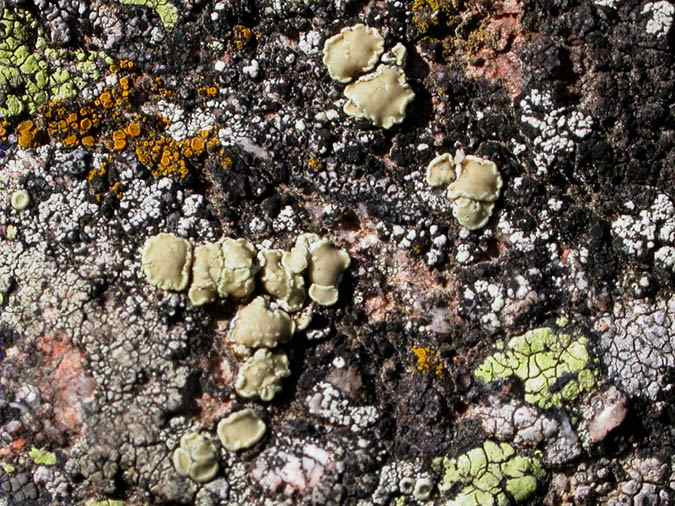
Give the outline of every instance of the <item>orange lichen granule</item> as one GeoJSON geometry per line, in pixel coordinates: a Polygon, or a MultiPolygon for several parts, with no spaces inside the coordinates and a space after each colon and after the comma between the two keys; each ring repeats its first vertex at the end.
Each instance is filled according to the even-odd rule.
{"type": "Polygon", "coordinates": [[[415,367],[417,372],[422,373],[434,373],[438,378],[442,376],[445,370],[445,367],[441,358],[438,352],[427,347],[417,346],[412,346],[411,351],[416,361],[415,367]]]}
{"type": "Polygon", "coordinates": [[[323,165],[321,161],[316,158],[312,157],[307,161],[307,165],[310,170],[316,172],[320,171],[323,169],[323,165]]]}
{"type": "Polygon", "coordinates": [[[35,144],[36,138],[38,134],[38,130],[35,124],[31,120],[27,120],[18,124],[16,128],[15,132],[17,136],[17,141],[19,145],[22,149],[27,149],[33,147],[35,144]]]}

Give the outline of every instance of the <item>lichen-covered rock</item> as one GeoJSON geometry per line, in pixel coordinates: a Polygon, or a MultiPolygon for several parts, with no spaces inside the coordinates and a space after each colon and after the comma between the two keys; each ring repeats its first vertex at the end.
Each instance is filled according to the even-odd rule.
{"type": "Polygon", "coordinates": [[[600,347],[603,351],[602,359],[608,369],[609,379],[630,395],[654,400],[669,383],[669,377],[663,373],[669,368],[675,366],[675,356],[672,351],[675,344],[675,297],[652,301],[635,301],[631,303],[617,303],[612,312],[599,318],[595,325],[596,331],[601,332],[600,347]]]}
{"type": "Polygon", "coordinates": [[[228,504],[482,504],[669,504],[673,498],[673,296],[675,245],[673,98],[675,94],[672,0],[562,2],[354,1],[0,0],[0,464],[1,506],[112,503],[214,506],[228,504]],[[185,433],[216,437],[218,422],[251,408],[267,426],[265,436],[247,449],[229,451],[214,439],[219,471],[207,484],[179,475],[172,458],[185,433]],[[142,266],[143,245],[159,234],[172,234],[194,246],[192,262],[172,266],[183,290],[155,290],[142,266]],[[263,347],[264,357],[227,337],[258,296],[269,298],[260,323],[284,311],[297,328],[291,339],[277,329],[265,336],[248,324],[237,339],[263,347]],[[542,340],[529,329],[551,328],[551,314],[569,318],[542,340]],[[443,455],[456,466],[448,483],[446,468],[429,465],[443,455]],[[480,449],[475,476],[461,467],[480,449]],[[48,459],[31,459],[31,447],[50,452],[48,459]],[[507,464],[513,461],[528,469],[513,477],[507,464]]]}

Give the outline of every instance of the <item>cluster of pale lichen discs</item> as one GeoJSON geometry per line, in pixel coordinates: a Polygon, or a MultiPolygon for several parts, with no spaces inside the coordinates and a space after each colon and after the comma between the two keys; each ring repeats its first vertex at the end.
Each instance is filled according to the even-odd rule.
{"type": "Polygon", "coordinates": [[[344,94],[347,99],[343,109],[346,114],[358,118],[368,118],[374,125],[387,129],[403,121],[407,106],[414,98],[414,93],[407,82],[406,76],[402,68],[405,62],[406,48],[399,43],[384,55],[384,38],[376,29],[362,24],[344,28],[341,32],[326,40],[323,50],[323,62],[326,66],[331,78],[341,83],[352,83],[345,86],[344,94]],[[377,67],[374,72],[370,72],[381,58],[383,63],[377,67]]]}
{"type": "MultiPolygon", "coordinates": [[[[316,305],[333,306],[339,298],[338,286],[343,273],[350,265],[350,257],[344,249],[340,249],[331,241],[312,234],[301,234],[290,251],[264,250],[257,252],[253,245],[242,239],[224,238],[217,242],[200,245],[194,248],[189,241],[168,233],[161,233],[147,240],[142,250],[142,268],[150,283],[164,290],[181,291],[188,289],[188,297],[192,304],[201,305],[228,297],[242,303],[231,323],[227,338],[237,356],[243,359],[235,381],[235,390],[241,398],[271,401],[280,390],[282,380],[290,375],[287,354],[273,350],[290,339],[297,330],[304,330],[311,320],[311,308],[306,307],[307,295],[316,305]],[[265,293],[253,297],[258,286],[257,279],[265,293]]],[[[174,464],[179,473],[199,482],[208,481],[214,477],[218,469],[216,449],[207,434],[190,433],[182,438],[180,446],[174,453],[174,464]]],[[[260,441],[265,434],[266,425],[251,408],[233,413],[219,422],[217,432],[222,445],[230,451],[248,448],[260,441]]]]}
{"type": "MultiPolygon", "coordinates": [[[[181,439],[179,447],[173,452],[173,464],[179,474],[200,483],[211,481],[216,475],[219,469],[218,458],[218,452],[211,436],[205,433],[190,432],[185,434],[181,439]]],[[[232,452],[252,447],[262,439],[266,432],[267,426],[258,416],[254,410],[247,408],[235,412],[220,421],[217,428],[218,439],[227,450],[232,452]]]]}
{"type": "Polygon", "coordinates": [[[448,153],[443,153],[432,160],[427,167],[426,174],[427,183],[433,187],[438,187],[448,185],[447,197],[452,202],[453,215],[462,226],[469,230],[476,230],[482,228],[488,222],[500,193],[502,185],[502,179],[495,163],[491,161],[473,156],[466,156],[460,151],[454,158],[448,153]]]}

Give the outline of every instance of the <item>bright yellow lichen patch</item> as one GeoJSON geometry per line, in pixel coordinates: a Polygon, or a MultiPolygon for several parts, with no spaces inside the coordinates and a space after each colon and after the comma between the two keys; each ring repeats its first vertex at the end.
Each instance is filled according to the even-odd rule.
{"type": "Polygon", "coordinates": [[[412,346],[411,351],[416,361],[415,368],[417,372],[425,374],[432,373],[437,377],[441,377],[445,371],[445,367],[439,353],[431,348],[418,346],[412,346]]]}

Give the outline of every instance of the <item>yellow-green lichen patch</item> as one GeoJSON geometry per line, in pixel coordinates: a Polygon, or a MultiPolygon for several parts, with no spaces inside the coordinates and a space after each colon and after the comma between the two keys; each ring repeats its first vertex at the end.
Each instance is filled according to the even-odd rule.
{"type": "Polygon", "coordinates": [[[511,339],[501,351],[487,358],[477,369],[474,374],[477,379],[486,383],[515,376],[523,381],[526,401],[543,409],[562,406],[564,402],[573,400],[581,394],[592,390],[596,382],[595,373],[591,370],[587,338],[582,336],[575,338],[567,334],[557,333],[552,328],[538,328],[511,339]]]}
{"type": "Polygon", "coordinates": [[[280,343],[287,342],[295,330],[295,324],[286,312],[280,309],[272,309],[265,297],[259,296],[245,306],[239,309],[234,319],[228,336],[230,341],[237,345],[252,348],[264,347],[269,348],[274,348],[280,343]]]}
{"type": "Polygon", "coordinates": [[[8,463],[2,462],[0,462],[0,468],[2,468],[3,472],[10,475],[15,473],[16,472],[16,468],[12,465],[8,463]]]}
{"type": "Polygon", "coordinates": [[[266,349],[258,349],[253,356],[248,359],[241,365],[235,381],[235,387],[237,394],[245,398],[259,398],[264,401],[271,401],[274,397],[281,389],[281,381],[290,375],[290,371],[288,367],[288,359],[286,355],[282,353],[273,353],[266,349]]]}
{"type": "Polygon", "coordinates": [[[533,496],[537,489],[538,481],[543,475],[539,460],[533,457],[518,456],[509,444],[486,441],[483,445],[452,459],[445,457],[434,462],[434,466],[443,474],[439,488],[441,493],[452,497],[446,504],[450,506],[506,506],[514,503],[522,504],[533,496]]]}
{"type": "Polygon", "coordinates": [[[132,5],[146,7],[155,10],[161,21],[165,29],[172,30],[175,26],[178,20],[178,10],[175,5],[167,0],[119,0],[122,5],[132,5]]]}
{"type": "Polygon", "coordinates": [[[266,425],[257,415],[252,409],[248,408],[231,414],[227,417],[219,422],[217,429],[218,436],[223,446],[230,451],[236,451],[243,449],[250,448],[262,439],[266,431],[266,425]]]}
{"type": "Polygon", "coordinates": [[[410,7],[413,16],[412,23],[420,34],[425,33],[434,27],[438,26],[442,16],[446,16],[455,11],[456,7],[460,4],[459,0],[414,0],[410,7]]]}
{"type": "Polygon", "coordinates": [[[172,458],[175,469],[180,475],[188,477],[197,482],[204,483],[212,480],[218,472],[218,460],[216,447],[208,437],[202,434],[196,433],[188,433],[181,438],[180,447],[175,450],[172,458]]]}
{"type": "Polygon", "coordinates": [[[114,500],[110,499],[98,500],[93,499],[86,502],[85,506],[125,506],[124,501],[120,500],[114,500]]]}
{"type": "Polygon", "coordinates": [[[355,82],[347,86],[344,91],[344,95],[348,100],[343,109],[346,114],[358,118],[367,118],[376,126],[388,129],[404,120],[408,104],[414,99],[415,95],[409,85],[402,69],[386,65],[380,65],[375,72],[362,76],[355,82]]]}
{"type": "Polygon", "coordinates": [[[52,452],[35,448],[34,446],[29,452],[29,456],[33,462],[37,465],[51,466],[56,464],[57,460],[56,455],[52,452]]]}
{"type": "Polygon", "coordinates": [[[62,100],[74,97],[88,84],[100,78],[99,64],[112,62],[104,53],[96,52],[50,48],[43,30],[28,10],[6,7],[0,10],[0,93],[3,97],[0,107],[0,116],[10,117],[19,115],[26,111],[32,114],[36,112],[39,106],[50,100],[62,100]]]}
{"type": "Polygon", "coordinates": [[[373,69],[383,52],[384,48],[384,39],[376,29],[359,24],[345,28],[339,33],[326,40],[323,50],[323,62],[326,66],[332,79],[342,83],[347,83],[356,77],[373,69]]]}
{"type": "Polygon", "coordinates": [[[192,246],[188,241],[168,233],[161,233],[147,240],[142,251],[142,268],[149,282],[159,288],[166,290],[181,291],[187,288],[192,264],[192,246]]]}

